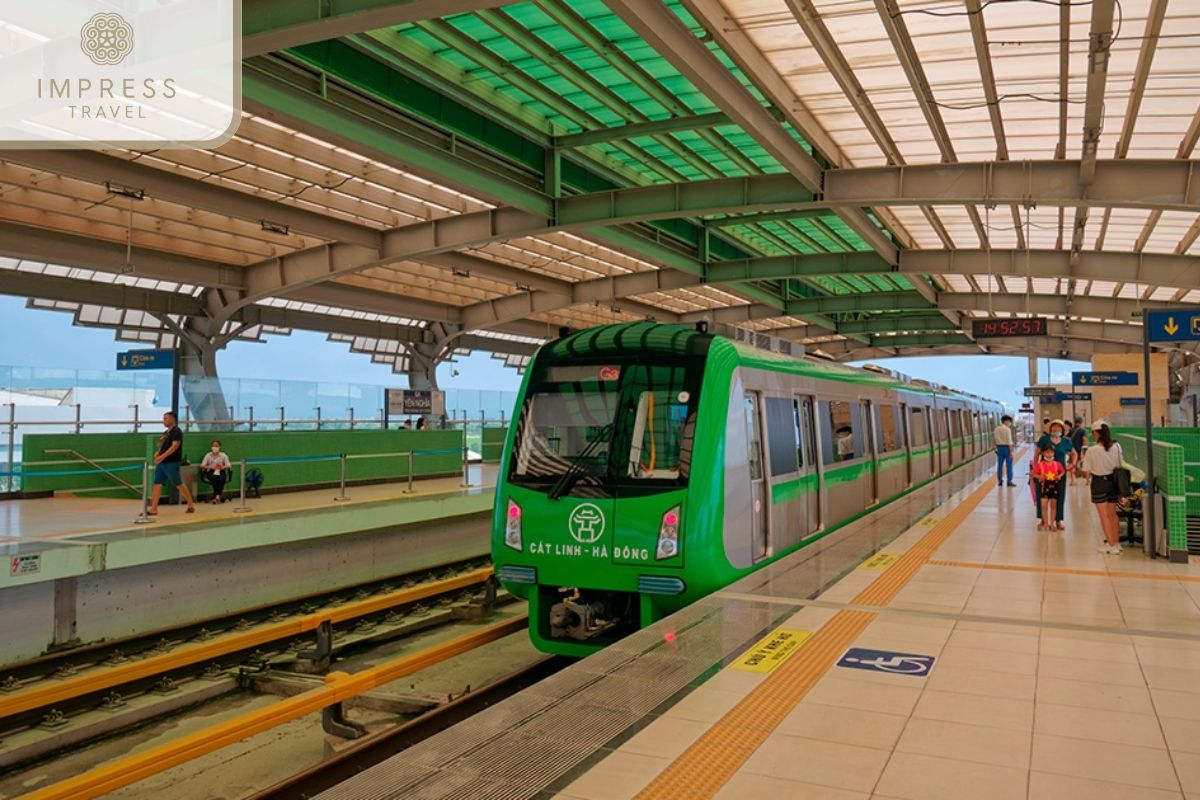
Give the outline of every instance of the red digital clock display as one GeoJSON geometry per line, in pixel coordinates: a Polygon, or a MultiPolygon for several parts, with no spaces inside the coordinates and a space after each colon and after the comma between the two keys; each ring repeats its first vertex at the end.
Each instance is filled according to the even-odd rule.
{"type": "Polygon", "coordinates": [[[978,338],[1025,336],[1047,336],[1046,318],[1030,317],[1027,318],[1008,318],[976,319],[972,320],[973,336],[978,338]]]}

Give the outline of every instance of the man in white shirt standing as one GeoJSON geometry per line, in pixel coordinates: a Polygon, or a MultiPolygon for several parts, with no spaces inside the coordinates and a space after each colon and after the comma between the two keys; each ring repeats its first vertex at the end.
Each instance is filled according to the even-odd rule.
{"type": "Polygon", "coordinates": [[[1004,415],[1001,419],[1001,424],[993,431],[993,438],[997,459],[997,479],[999,487],[1005,485],[1003,474],[1004,468],[1007,467],[1007,486],[1015,486],[1013,479],[1013,453],[1014,441],[1012,432],[1013,418],[1009,415],[1004,415]]]}

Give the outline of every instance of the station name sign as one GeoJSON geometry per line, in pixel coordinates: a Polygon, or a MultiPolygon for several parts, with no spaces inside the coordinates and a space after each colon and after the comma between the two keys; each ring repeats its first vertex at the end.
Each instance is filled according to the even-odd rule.
{"type": "Polygon", "coordinates": [[[974,338],[1021,337],[1032,336],[1046,336],[1048,332],[1046,318],[1038,317],[1023,317],[1019,318],[998,318],[972,319],[972,334],[974,338]]]}
{"type": "Polygon", "coordinates": [[[389,416],[422,415],[440,416],[445,413],[445,393],[441,391],[428,390],[386,389],[386,396],[387,412],[389,416]]]}

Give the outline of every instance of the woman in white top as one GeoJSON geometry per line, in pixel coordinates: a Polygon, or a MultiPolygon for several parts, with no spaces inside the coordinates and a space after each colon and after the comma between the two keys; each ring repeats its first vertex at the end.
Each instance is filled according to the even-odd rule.
{"type": "Polygon", "coordinates": [[[1108,425],[1102,420],[1097,420],[1092,427],[1092,432],[1097,444],[1087,449],[1083,459],[1083,471],[1090,479],[1092,501],[1096,506],[1106,541],[1100,547],[1100,552],[1108,554],[1120,554],[1119,535],[1119,524],[1116,513],[1117,492],[1113,472],[1122,465],[1122,455],[1120,445],[1114,442],[1108,425]]]}
{"type": "Polygon", "coordinates": [[[201,464],[201,469],[207,472],[209,482],[213,489],[213,504],[224,502],[223,490],[231,472],[231,463],[229,457],[221,451],[221,443],[218,439],[211,443],[211,451],[205,454],[201,464]]]}

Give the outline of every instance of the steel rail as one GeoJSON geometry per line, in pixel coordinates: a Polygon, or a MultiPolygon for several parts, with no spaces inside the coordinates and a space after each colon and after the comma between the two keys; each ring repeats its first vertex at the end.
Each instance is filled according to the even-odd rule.
{"type": "Polygon", "coordinates": [[[523,615],[490,625],[424,650],[351,675],[343,672],[334,672],[327,675],[323,686],[283,700],[268,707],[244,714],[134,755],[119,759],[79,775],[25,795],[25,800],[88,800],[131,784],[236,742],[336,704],[394,680],[521,630],[527,625],[527,615],[523,615]]]}
{"type": "Polygon", "coordinates": [[[418,585],[279,622],[263,624],[246,631],[219,635],[210,640],[186,644],[173,651],[127,663],[88,671],[62,680],[42,681],[31,687],[0,695],[0,719],[163,673],[190,666],[233,653],[251,649],[270,642],[294,637],[315,630],[326,622],[336,624],[405,604],[486,582],[493,574],[492,567],[483,567],[451,578],[418,585]]]}

